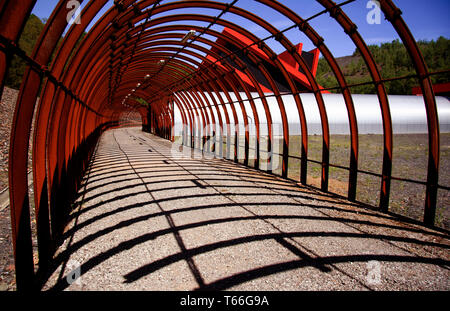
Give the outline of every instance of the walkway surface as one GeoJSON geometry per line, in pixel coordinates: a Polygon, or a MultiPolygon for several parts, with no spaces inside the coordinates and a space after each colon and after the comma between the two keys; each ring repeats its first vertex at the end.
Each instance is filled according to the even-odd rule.
{"type": "Polygon", "coordinates": [[[55,255],[56,268],[45,285],[44,289],[90,290],[185,290],[208,289],[257,290],[450,290],[449,253],[450,242],[447,235],[415,225],[405,224],[388,215],[375,212],[349,202],[225,160],[183,158],[178,151],[179,146],[134,128],[109,130],[101,137],[65,234],[65,241],[55,255]]]}

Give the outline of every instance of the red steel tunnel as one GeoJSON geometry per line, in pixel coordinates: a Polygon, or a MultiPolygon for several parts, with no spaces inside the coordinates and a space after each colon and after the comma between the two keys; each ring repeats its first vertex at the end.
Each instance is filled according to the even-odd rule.
{"type": "MultiPolygon", "coordinates": [[[[238,113],[247,127],[249,118],[254,120],[257,135],[255,168],[259,166],[260,122],[250,92],[256,92],[263,105],[268,127],[273,119],[265,96],[275,96],[281,117],[283,134],[281,176],[287,178],[290,145],[288,120],[281,96],[287,92],[294,97],[301,128],[301,166],[298,181],[306,185],[308,160],[308,137],[306,117],[300,94],[306,92],[313,93],[320,113],[322,136],[322,149],[320,189],[328,192],[330,161],[330,131],[323,96],[327,91],[316,81],[313,63],[318,61],[318,51],[326,59],[338,83],[338,88],[344,98],[350,127],[351,146],[348,173],[348,199],[354,201],[356,196],[358,167],[358,126],[349,84],[326,42],[309,22],[321,15],[335,20],[359,51],[369,71],[382,114],[383,148],[379,209],[388,212],[392,168],[393,130],[389,103],[384,80],[364,39],[353,22],[341,8],[355,0],[343,1],[338,4],[330,0],[316,0],[323,10],[313,17],[302,17],[288,7],[276,1],[262,0],[256,1],[281,14],[295,26],[280,30],[254,12],[241,8],[238,1],[191,1],[119,0],[85,33],[87,28],[108,0],[85,1],[80,21],[68,27],[67,1],[60,0],[45,26],[30,56],[17,46],[20,35],[36,1],[30,0],[12,1],[0,0],[0,80],[3,85],[12,56],[17,55],[26,61],[28,66],[23,78],[12,124],[9,170],[10,202],[17,283],[18,288],[27,288],[34,276],[27,174],[28,152],[31,133],[32,137],[34,195],[40,265],[44,265],[50,255],[54,239],[63,230],[63,217],[76,193],[99,136],[108,129],[127,125],[120,122],[124,112],[137,111],[141,116],[143,129],[168,139],[174,140],[174,104],[179,109],[184,128],[191,133],[191,143],[184,136],[184,143],[192,147],[195,140],[204,141],[217,133],[210,133],[210,124],[223,131],[220,135],[231,137],[229,124],[238,125],[238,113]],[[258,25],[270,33],[270,37],[260,38],[237,24],[222,18],[228,11],[258,25]],[[307,37],[317,48],[308,55],[286,37],[283,32],[292,29],[307,37]],[[170,14],[174,9],[214,9],[215,15],[195,14],[170,14]],[[267,43],[268,39],[275,39],[287,51],[278,55],[267,43]],[[231,103],[232,114],[223,108],[224,120],[218,108],[231,103]],[[251,109],[244,108],[242,92],[247,95],[251,109]],[[213,30],[213,25],[221,25],[229,33],[213,30]],[[196,128],[207,128],[200,137],[196,136],[196,128]],[[222,96],[213,96],[220,93],[226,94],[226,102],[222,96]],[[280,87],[280,76],[286,83],[280,87]],[[199,22],[209,25],[200,28],[199,22]]],[[[401,39],[411,59],[424,99],[428,129],[428,169],[423,223],[434,226],[437,200],[440,146],[436,100],[429,72],[415,39],[402,18],[402,11],[390,0],[380,0],[381,12],[401,39]]],[[[244,164],[249,165],[249,134],[245,131],[244,164]]],[[[269,130],[268,144],[269,152],[273,137],[269,130]]],[[[238,145],[235,139],[227,143],[238,145]]],[[[237,162],[236,147],[234,157],[237,162]]]]}

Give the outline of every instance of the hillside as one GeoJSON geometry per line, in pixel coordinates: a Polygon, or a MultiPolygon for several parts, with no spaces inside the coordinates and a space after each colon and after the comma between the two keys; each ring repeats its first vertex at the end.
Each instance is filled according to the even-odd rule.
{"type": "MultiPolygon", "coordinates": [[[[405,76],[416,73],[405,48],[400,41],[395,40],[390,43],[386,43],[379,45],[369,45],[369,48],[374,57],[383,78],[391,78],[405,76]]],[[[442,71],[450,69],[450,40],[441,37],[435,41],[419,41],[418,43],[430,72],[442,71]]],[[[355,50],[354,55],[336,58],[337,61],[346,79],[349,84],[361,83],[371,81],[371,77],[359,51],[355,50]]],[[[396,81],[386,82],[385,86],[389,94],[403,95],[412,93],[412,87],[418,85],[418,80],[414,78],[409,78],[396,81]]],[[[324,58],[320,58],[316,77],[319,83],[325,87],[334,87],[338,86],[337,82],[328,64],[324,58]]],[[[351,93],[370,94],[375,93],[375,88],[371,85],[351,87],[351,93]]],[[[446,73],[432,76],[433,83],[446,83],[450,81],[450,74],[446,73]]]]}
{"type": "MultiPolygon", "coordinates": [[[[25,51],[29,56],[32,53],[34,46],[44,26],[43,22],[39,18],[33,14],[31,14],[25,26],[22,34],[19,40],[19,47],[25,51]]],[[[26,66],[26,63],[22,59],[15,55],[14,55],[12,59],[8,74],[5,80],[5,85],[11,88],[19,89],[26,66]]]]}

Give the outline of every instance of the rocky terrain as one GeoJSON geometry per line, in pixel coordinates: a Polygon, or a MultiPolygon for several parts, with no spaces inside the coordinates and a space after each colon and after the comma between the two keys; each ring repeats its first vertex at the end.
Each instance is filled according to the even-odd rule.
{"type": "Polygon", "coordinates": [[[8,185],[8,159],[9,147],[10,133],[13,116],[14,112],[14,108],[17,98],[18,94],[18,90],[10,89],[12,88],[5,87],[1,98],[0,105],[0,114],[1,118],[0,127],[0,191],[4,190],[8,185]]]}

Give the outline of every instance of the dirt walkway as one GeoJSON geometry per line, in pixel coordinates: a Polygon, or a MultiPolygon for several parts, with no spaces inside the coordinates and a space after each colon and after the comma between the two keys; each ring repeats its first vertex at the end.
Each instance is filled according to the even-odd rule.
{"type": "Polygon", "coordinates": [[[395,220],[390,216],[369,210],[336,198],[224,160],[216,160],[184,158],[170,142],[132,128],[108,131],[102,136],[65,234],[66,240],[55,256],[56,269],[45,285],[44,289],[90,290],[185,290],[208,289],[257,290],[450,290],[449,253],[450,242],[447,235],[395,220]]]}

